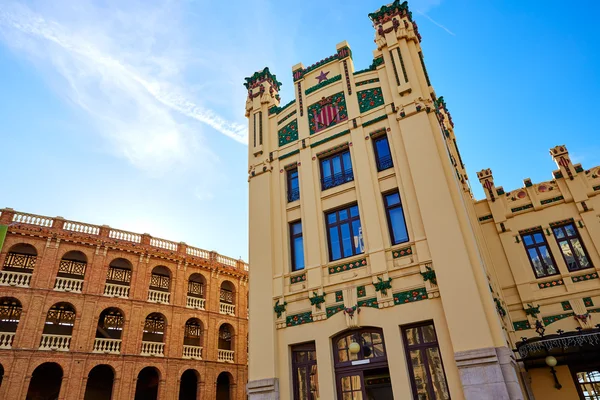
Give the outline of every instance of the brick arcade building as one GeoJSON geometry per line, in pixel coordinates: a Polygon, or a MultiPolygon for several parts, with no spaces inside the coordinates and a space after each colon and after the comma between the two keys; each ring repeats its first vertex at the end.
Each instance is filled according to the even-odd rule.
{"type": "Polygon", "coordinates": [[[199,398],[244,399],[247,378],[247,297],[248,265],[241,261],[179,243],[101,226],[22,213],[6,208],[0,212],[0,399],[195,399],[199,398]]]}

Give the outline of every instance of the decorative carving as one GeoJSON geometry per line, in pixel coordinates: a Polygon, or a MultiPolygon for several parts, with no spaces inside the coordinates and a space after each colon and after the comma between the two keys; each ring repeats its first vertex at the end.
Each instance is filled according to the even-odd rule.
{"type": "Polygon", "coordinates": [[[280,304],[278,299],[274,307],[274,312],[276,313],[277,317],[277,318],[281,318],[282,314],[286,311],[287,302],[284,301],[283,304],[280,304]]]}
{"type": "Polygon", "coordinates": [[[309,298],[311,305],[314,305],[317,309],[321,310],[321,304],[325,302],[325,294],[321,295],[318,295],[318,293],[313,291],[313,297],[309,297],[309,298]]]}
{"type": "Polygon", "coordinates": [[[393,278],[388,278],[388,280],[384,281],[381,277],[377,277],[378,281],[378,282],[373,283],[376,292],[381,292],[382,296],[387,296],[387,290],[392,288],[391,282],[393,278]]]}
{"type": "Polygon", "coordinates": [[[540,308],[539,304],[536,308],[531,304],[527,304],[527,309],[525,309],[525,311],[526,315],[531,316],[534,318],[538,318],[537,317],[540,312],[539,308],[540,308]]]}
{"type": "Polygon", "coordinates": [[[419,272],[422,276],[424,281],[430,281],[432,284],[437,285],[437,280],[435,271],[429,266],[425,266],[426,270],[425,272],[419,272]]]}

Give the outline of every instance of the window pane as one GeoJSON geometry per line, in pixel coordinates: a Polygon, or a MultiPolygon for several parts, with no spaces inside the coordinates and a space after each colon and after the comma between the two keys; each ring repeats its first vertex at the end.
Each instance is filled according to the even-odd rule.
{"type": "Polygon", "coordinates": [[[337,220],[337,213],[334,212],[327,215],[327,220],[329,224],[335,223],[337,220]]]}
{"type": "Polygon", "coordinates": [[[413,383],[417,393],[417,398],[421,400],[431,399],[430,398],[427,391],[428,377],[427,371],[422,357],[421,350],[411,350],[410,353],[411,364],[413,371],[414,377],[414,381],[413,383]]]}
{"type": "Polygon", "coordinates": [[[546,274],[540,259],[537,252],[535,248],[532,248],[527,250],[530,259],[534,268],[535,272],[538,277],[545,276],[546,274]]]}
{"type": "Polygon", "coordinates": [[[347,392],[345,391],[350,391],[352,390],[351,377],[347,376],[341,378],[341,385],[342,391],[347,392]]]}
{"type": "Polygon", "coordinates": [[[544,238],[542,233],[536,233],[532,236],[534,236],[535,242],[539,244],[540,243],[544,243],[544,238]]]}
{"type": "Polygon", "coordinates": [[[342,171],[341,160],[339,157],[335,157],[331,159],[331,161],[333,168],[333,173],[336,174],[343,172],[342,171]]]}
{"type": "Polygon", "coordinates": [[[438,341],[436,339],[435,330],[433,325],[428,325],[421,327],[421,328],[423,335],[423,339],[425,343],[429,343],[438,341]]]}
{"type": "Polygon", "coordinates": [[[565,225],[564,228],[568,236],[576,236],[577,234],[577,233],[574,226],[571,224],[567,224],[569,225],[565,225]]]}
{"type": "Polygon", "coordinates": [[[564,232],[562,228],[563,227],[558,227],[560,228],[554,228],[553,231],[555,235],[558,239],[564,238],[565,236],[564,232]]]}
{"type": "Polygon", "coordinates": [[[396,244],[408,241],[408,236],[403,214],[403,209],[400,207],[398,207],[393,209],[389,210],[389,215],[392,231],[393,237],[392,239],[394,244],[396,244]]]}
{"type": "Polygon", "coordinates": [[[341,225],[341,231],[344,257],[348,257],[352,255],[353,255],[353,248],[354,244],[353,242],[353,238],[350,232],[350,228],[349,224],[346,223],[341,225]]]}
{"type": "Polygon", "coordinates": [[[362,246],[363,248],[364,246],[364,239],[360,237],[361,235],[360,229],[361,225],[359,220],[356,220],[352,222],[352,226],[353,242],[355,250],[355,254],[359,254],[363,252],[362,246]]]}
{"type": "Polygon", "coordinates": [[[298,234],[302,233],[301,223],[297,222],[299,223],[296,223],[292,224],[292,234],[298,234]]]}
{"type": "Polygon", "coordinates": [[[409,328],[405,330],[406,342],[407,340],[408,345],[416,345],[420,343],[419,330],[418,326],[413,328],[409,328]]]}
{"type": "Polygon", "coordinates": [[[298,398],[301,400],[308,400],[308,397],[306,392],[307,382],[307,378],[306,374],[307,372],[305,367],[300,367],[298,368],[297,368],[298,390],[298,398]]]}
{"type": "Polygon", "coordinates": [[[344,220],[348,219],[348,211],[347,209],[343,209],[338,212],[340,221],[344,221],[344,220]]]}
{"type": "Polygon", "coordinates": [[[304,268],[304,262],[303,243],[303,239],[302,237],[299,237],[295,238],[293,243],[294,247],[294,268],[295,270],[299,270],[304,268]]]}
{"type": "Polygon", "coordinates": [[[382,158],[390,155],[388,140],[386,136],[383,137],[376,140],[375,144],[379,158],[382,158]]]}
{"type": "Polygon", "coordinates": [[[305,362],[306,360],[306,352],[302,351],[296,351],[294,352],[295,356],[295,362],[298,363],[305,362]]]}
{"type": "Polygon", "coordinates": [[[331,163],[329,159],[321,160],[323,178],[327,178],[331,176],[331,163]]]}
{"type": "Polygon", "coordinates": [[[533,244],[533,239],[531,235],[524,235],[522,238],[525,245],[529,245],[528,246],[533,244]]]}
{"type": "Polygon", "coordinates": [[[571,239],[570,241],[573,248],[575,252],[575,256],[576,256],[579,263],[579,267],[582,268],[586,268],[590,266],[589,260],[588,260],[586,255],[580,242],[579,239],[571,239]]]}
{"type": "Polygon", "coordinates": [[[318,378],[317,371],[317,365],[315,364],[310,366],[310,400],[318,400],[319,398],[318,378]]]}
{"type": "Polygon", "coordinates": [[[344,169],[347,170],[351,170],[352,168],[352,167],[350,159],[350,153],[348,152],[344,152],[342,155],[344,165],[344,169]]]}
{"type": "Polygon", "coordinates": [[[445,378],[440,355],[438,347],[433,347],[426,350],[428,359],[429,372],[432,382],[434,394],[434,399],[448,399],[450,398],[445,378]]]}
{"type": "Polygon", "coordinates": [[[355,205],[349,208],[350,212],[350,216],[353,217],[359,216],[358,215],[358,207],[359,206],[355,205]]]}
{"type": "Polygon", "coordinates": [[[392,206],[400,203],[400,200],[399,193],[391,193],[393,194],[386,195],[386,202],[388,206],[392,206]]]}
{"type": "Polygon", "coordinates": [[[561,241],[560,243],[559,241],[559,246],[564,257],[569,270],[577,269],[577,265],[574,258],[570,247],[567,241],[561,241]]]}
{"type": "Polygon", "coordinates": [[[341,248],[340,241],[338,233],[338,229],[337,226],[335,226],[329,229],[330,234],[331,260],[336,260],[342,257],[341,252],[341,248]]]}

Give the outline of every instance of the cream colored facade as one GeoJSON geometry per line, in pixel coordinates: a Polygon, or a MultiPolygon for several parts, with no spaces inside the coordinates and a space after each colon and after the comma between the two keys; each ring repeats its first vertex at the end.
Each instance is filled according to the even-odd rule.
{"type": "MultiPolygon", "coordinates": [[[[395,2],[369,15],[375,28],[374,62],[367,70],[355,71],[348,43],[338,43],[335,55],[308,67],[298,64],[293,67],[295,100],[280,107],[278,80],[267,68],[247,79],[248,97],[246,105],[250,136],[249,155],[250,274],[249,369],[249,399],[302,399],[296,393],[298,371],[293,346],[310,344],[316,353],[318,393],[313,392],[313,399],[342,399],[344,375],[355,374],[361,387],[353,398],[413,398],[417,391],[425,390],[418,398],[487,399],[562,398],[569,388],[556,391],[548,367],[527,370],[517,362],[513,349],[521,336],[536,335],[531,329],[515,333],[514,321],[525,320],[526,302],[540,303],[543,316],[556,314],[561,301],[572,300],[573,308],[580,307],[581,290],[598,286],[599,280],[538,290],[536,280],[522,247],[514,241],[519,230],[573,217],[577,221],[587,212],[583,225],[600,229],[592,202],[586,197],[594,194],[582,172],[572,171],[576,183],[560,178],[553,185],[565,198],[541,205],[545,197],[535,193],[535,185],[525,190],[533,207],[514,212],[509,195],[475,202],[456,144],[452,120],[441,97],[437,97],[429,81],[422,55],[418,30],[405,3],[395,2]],[[363,343],[356,362],[343,364],[335,348],[338,336],[367,329],[376,330],[384,337],[386,357],[380,357],[377,372],[386,395],[372,395],[376,389],[365,389],[373,372],[363,343]],[[427,369],[407,357],[407,328],[419,323],[434,324],[438,353],[430,358],[438,369],[428,377],[437,383],[428,385],[411,377],[427,369]],[[338,242],[333,239],[330,212],[357,205],[360,227],[338,242]],[[408,239],[394,242],[384,198],[391,193],[399,193],[408,239]],[[302,269],[294,270],[297,254],[292,254],[292,224],[302,222],[302,269]],[[376,151],[373,142],[386,136],[393,166],[376,151]],[[337,258],[334,248],[345,250],[351,248],[351,256],[337,258]],[[332,158],[342,154],[343,169],[335,169],[332,158]],[[298,187],[291,185],[292,171],[297,171],[298,187]],[[329,167],[336,175],[323,173],[329,167]]],[[[579,229],[594,265],[600,266],[591,237],[599,234],[579,229]]],[[[552,248],[564,281],[569,275],[558,261],[560,253],[552,248]]],[[[555,322],[572,330],[576,320],[555,322]]],[[[482,182],[491,181],[491,173],[482,172],[482,182]]],[[[566,373],[559,363],[559,379],[566,373]]]]}

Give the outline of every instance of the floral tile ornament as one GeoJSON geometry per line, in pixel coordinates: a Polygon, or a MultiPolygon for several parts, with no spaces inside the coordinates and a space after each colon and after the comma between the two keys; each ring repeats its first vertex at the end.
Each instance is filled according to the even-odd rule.
{"type": "Polygon", "coordinates": [[[547,282],[539,283],[538,286],[541,290],[542,289],[559,286],[564,285],[564,281],[561,279],[557,279],[559,280],[555,280],[547,282]]]}
{"type": "Polygon", "coordinates": [[[294,141],[298,140],[298,125],[297,118],[291,122],[287,124],[282,128],[278,130],[278,139],[279,147],[283,146],[294,141]]]}
{"type": "Polygon", "coordinates": [[[312,312],[308,310],[308,312],[301,313],[293,315],[287,316],[286,319],[286,326],[290,327],[304,324],[313,322],[312,316],[312,312]]]}
{"type": "Polygon", "coordinates": [[[593,307],[594,305],[593,301],[592,301],[591,297],[585,297],[587,298],[583,298],[584,305],[587,307],[593,307]]]}
{"type": "Polygon", "coordinates": [[[344,272],[354,269],[362,267],[367,265],[366,257],[355,261],[335,266],[329,267],[328,271],[330,275],[333,274],[344,272]]]}
{"type": "Polygon", "coordinates": [[[376,87],[378,88],[369,89],[357,92],[357,97],[359,104],[359,109],[361,113],[363,113],[380,106],[385,103],[382,92],[381,87],[376,87]]]}
{"type": "Polygon", "coordinates": [[[425,288],[420,288],[412,290],[396,293],[393,296],[394,300],[394,304],[398,305],[422,300],[427,299],[427,293],[425,288]]]}
{"type": "Polygon", "coordinates": [[[403,257],[408,256],[413,254],[412,249],[410,246],[409,247],[403,248],[396,250],[395,249],[392,253],[394,259],[403,257]]]}
{"type": "Polygon", "coordinates": [[[584,275],[574,276],[571,277],[572,281],[575,283],[589,280],[598,279],[598,274],[595,272],[591,273],[589,273],[584,275]]]}
{"type": "Polygon", "coordinates": [[[329,318],[337,313],[342,311],[344,310],[344,306],[342,305],[337,305],[335,306],[327,307],[326,310],[326,314],[327,318],[329,318]]]}
{"type": "Polygon", "coordinates": [[[325,97],[308,107],[309,129],[311,135],[340,123],[348,120],[348,114],[344,95],[343,91],[327,97],[325,97]]]}
{"type": "Polygon", "coordinates": [[[377,298],[371,298],[369,299],[364,299],[358,300],[357,305],[359,307],[363,307],[378,308],[377,298]]]}
{"type": "Polygon", "coordinates": [[[359,298],[366,297],[366,290],[365,286],[360,286],[358,287],[357,288],[357,297],[359,298]]]}
{"type": "Polygon", "coordinates": [[[569,301],[564,301],[562,302],[561,303],[562,309],[565,311],[570,311],[572,310],[572,306],[571,306],[569,301]]]}
{"type": "Polygon", "coordinates": [[[517,321],[513,322],[513,326],[515,331],[520,331],[524,330],[531,329],[531,328],[530,324],[528,320],[524,320],[522,321],[517,321]]]}
{"type": "Polygon", "coordinates": [[[572,312],[568,313],[544,317],[542,319],[545,326],[562,319],[570,317],[576,315],[572,312]]]}
{"type": "Polygon", "coordinates": [[[306,273],[303,273],[303,274],[290,277],[290,283],[293,284],[306,281],[306,273]]]}
{"type": "Polygon", "coordinates": [[[343,291],[336,291],[335,294],[335,301],[338,302],[342,302],[343,300],[343,291]]]}

